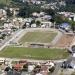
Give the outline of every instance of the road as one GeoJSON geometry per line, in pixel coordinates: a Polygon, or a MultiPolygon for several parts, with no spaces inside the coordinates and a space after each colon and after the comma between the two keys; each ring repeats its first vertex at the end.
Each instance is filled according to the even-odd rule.
{"type": "Polygon", "coordinates": [[[18,30],[18,31],[14,33],[14,34],[9,37],[10,38],[4,41],[6,42],[2,43],[2,46],[0,47],[0,51],[4,49],[2,48],[4,48],[12,41],[17,37],[21,35],[19,34],[23,34],[21,33],[25,31],[23,30],[18,30]]]}
{"type": "Polygon", "coordinates": [[[53,73],[50,75],[59,75],[58,72],[59,74],[59,70],[61,70],[61,67],[60,67],[62,63],[63,62],[57,62],[56,65],[55,69],[53,73]]]}

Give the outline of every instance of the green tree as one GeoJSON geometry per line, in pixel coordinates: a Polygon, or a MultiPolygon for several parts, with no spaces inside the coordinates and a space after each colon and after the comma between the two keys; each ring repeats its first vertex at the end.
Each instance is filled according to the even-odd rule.
{"type": "Polygon", "coordinates": [[[43,11],[49,15],[52,15],[50,16],[55,17],[55,10],[54,10],[50,8],[51,9],[44,9],[43,11]]]}
{"type": "Polygon", "coordinates": [[[36,20],[36,25],[39,26],[40,26],[41,22],[38,20],[37,22],[36,20]]]}
{"type": "Polygon", "coordinates": [[[24,64],[23,67],[23,71],[28,71],[28,63],[26,64],[24,64]]]}
{"type": "Polygon", "coordinates": [[[56,15],[55,20],[56,24],[59,24],[63,22],[63,17],[62,19],[61,15],[56,15]]]}
{"type": "Polygon", "coordinates": [[[9,8],[6,10],[7,14],[8,17],[12,17],[13,16],[13,12],[11,12],[9,8]]]}
{"type": "Polygon", "coordinates": [[[75,22],[74,21],[70,21],[72,31],[74,32],[75,30],[75,22]]]}
{"type": "Polygon", "coordinates": [[[35,20],[33,20],[32,19],[31,24],[34,24],[35,22],[35,20]]]}

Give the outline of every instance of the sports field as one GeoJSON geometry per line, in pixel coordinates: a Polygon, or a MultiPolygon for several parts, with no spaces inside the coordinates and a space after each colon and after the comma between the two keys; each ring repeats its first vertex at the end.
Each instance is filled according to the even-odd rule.
{"type": "Polygon", "coordinates": [[[42,31],[44,32],[40,31],[36,31],[34,32],[27,32],[19,41],[19,43],[23,43],[22,44],[26,42],[30,42],[43,43],[49,43],[54,39],[57,34],[58,33],[47,31],[42,31]]]}
{"type": "Polygon", "coordinates": [[[62,49],[56,49],[42,48],[31,48],[17,47],[8,47],[6,48],[2,51],[0,53],[0,57],[5,57],[18,58],[22,58],[35,59],[42,59],[40,60],[45,59],[43,60],[50,59],[60,59],[67,58],[69,54],[67,51],[68,50],[62,49]]]}

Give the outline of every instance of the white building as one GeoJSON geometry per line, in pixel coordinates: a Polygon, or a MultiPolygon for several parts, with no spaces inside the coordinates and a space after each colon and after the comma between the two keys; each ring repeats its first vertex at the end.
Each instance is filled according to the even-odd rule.
{"type": "Polygon", "coordinates": [[[42,75],[44,74],[38,73],[35,75],[42,75]]]}
{"type": "Polygon", "coordinates": [[[5,22],[4,24],[4,28],[8,28],[9,29],[13,27],[13,24],[10,22],[5,22]]]}
{"type": "Polygon", "coordinates": [[[36,28],[37,26],[35,23],[31,25],[31,28],[36,28]]]}
{"type": "Polygon", "coordinates": [[[41,22],[42,25],[40,26],[43,28],[49,28],[53,25],[52,22],[41,22]]]}

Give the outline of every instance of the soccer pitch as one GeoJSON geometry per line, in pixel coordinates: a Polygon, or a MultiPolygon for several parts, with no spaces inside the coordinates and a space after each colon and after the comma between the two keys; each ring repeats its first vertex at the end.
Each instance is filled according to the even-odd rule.
{"type": "Polygon", "coordinates": [[[59,59],[63,59],[68,57],[69,56],[69,52],[68,54],[67,50],[63,49],[57,49],[53,48],[55,49],[43,48],[31,48],[17,47],[6,47],[5,49],[0,52],[0,57],[4,57],[15,58],[19,58],[32,59],[39,59],[43,60],[41,59],[46,60],[50,60],[53,59],[51,60],[55,59],[53,60],[59,59]]]}
{"type": "Polygon", "coordinates": [[[36,31],[34,32],[27,32],[19,41],[19,43],[23,43],[22,44],[26,42],[30,42],[41,43],[49,43],[54,39],[57,34],[56,32],[46,31],[41,32],[43,31],[36,31]]]}

